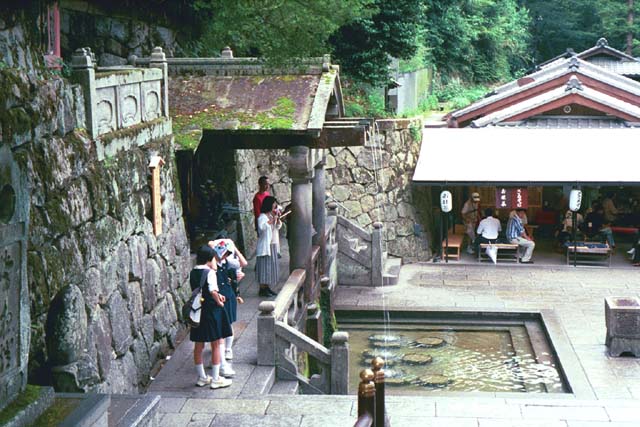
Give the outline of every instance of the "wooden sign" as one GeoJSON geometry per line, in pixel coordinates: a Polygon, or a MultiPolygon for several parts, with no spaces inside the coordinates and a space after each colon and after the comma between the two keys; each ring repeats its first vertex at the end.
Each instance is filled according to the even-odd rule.
{"type": "Polygon", "coordinates": [[[162,233],[162,221],[161,198],[160,172],[160,168],[165,162],[161,157],[157,156],[153,156],[149,163],[149,167],[151,170],[151,189],[153,217],[153,223],[154,235],[157,236],[162,233]]]}
{"type": "Polygon", "coordinates": [[[496,187],[496,208],[511,209],[515,209],[519,208],[526,209],[528,208],[528,188],[516,188],[496,187]]]}

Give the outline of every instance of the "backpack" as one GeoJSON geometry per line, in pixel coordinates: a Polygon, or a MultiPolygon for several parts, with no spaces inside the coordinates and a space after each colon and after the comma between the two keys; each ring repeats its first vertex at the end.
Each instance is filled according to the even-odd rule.
{"type": "Polygon", "coordinates": [[[202,301],[203,303],[202,291],[204,284],[206,281],[210,270],[208,269],[202,274],[199,287],[193,290],[191,295],[184,304],[181,311],[183,320],[186,324],[192,328],[198,328],[200,324],[202,301]]]}

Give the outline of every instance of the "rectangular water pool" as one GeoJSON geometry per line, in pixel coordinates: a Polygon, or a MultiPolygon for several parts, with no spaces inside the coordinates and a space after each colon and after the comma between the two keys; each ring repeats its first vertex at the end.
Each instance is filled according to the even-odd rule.
{"type": "MultiPolygon", "coordinates": [[[[367,310],[344,310],[335,312],[340,330],[348,332],[350,350],[349,393],[356,394],[360,370],[371,366],[372,357],[379,356],[386,360],[386,393],[395,395],[443,392],[542,393],[574,393],[541,313],[507,313],[407,311],[386,312],[367,310]]],[[[555,342],[561,342],[565,334],[555,331],[555,342]]],[[[576,380],[582,385],[583,378],[576,380]]],[[[554,317],[548,312],[546,318],[554,317]]]]}

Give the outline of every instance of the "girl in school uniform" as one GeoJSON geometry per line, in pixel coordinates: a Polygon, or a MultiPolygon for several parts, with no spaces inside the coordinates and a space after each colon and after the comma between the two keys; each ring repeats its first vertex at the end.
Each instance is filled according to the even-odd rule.
{"type": "Polygon", "coordinates": [[[232,384],[231,380],[220,375],[220,369],[221,361],[219,347],[225,338],[232,335],[231,325],[224,307],[225,298],[219,291],[215,260],[215,252],[210,247],[205,245],[200,248],[197,253],[197,264],[190,274],[190,284],[192,291],[202,286],[202,300],[200,326],[190,329],[190,339],[194,344],[194,362],[198,376],[196,386],[202,387],[208,385],[213,389],[228,387],[232,384]],[[211,347],[211,359],[212,367],[211,376],[206,375],[204,367],[202,353],[206,342],[209,342],[211,347]]]}
{"type": "MultiPolygon", "coordinates": [[[[221,249],[226,244],[227,253],[224,263],[226,267],[230,284],[238,304],[242,304],[244,301],[240,295],[239,282],[244,276],[242,268],[247,266],[248,263],[246,259],[236,246],[233,240],[219,236],[216,240],[207,242],[212,249],[222,243],[221,249]]],[[[234,337],[233,335],[226,338],[224,342],[224,348],[220,348],[222,353],[223,351],[225,360],[233,360],[233,354],[232,348],[234,337]]],[[[235,319],[237,312],[229,313],[229,317],[235,319]]],[[[226,373],[225,363],[222,361],[222,368],[226,373]]],[[[226,296],[229,292],[226,290],[222,293],[226,296]]],[[[225,304],[225,307],[231,308],[231,304],[225,304]]],[[[223,253],[223,249],[219,252],[223,253]]]]}
{"type": "MultiPolygon", "coordinates": [[[[233,253],[233,248],[224,239],[220,239],[212,248],[215,253],[217,282],[220,290],[220,294],[225,297],[224,307],[230,323],[233,324],[237,318],[237,304],[245,302],[238,294],[237,281],[234,287],[228,275],[231,269],[228,260],[233,253]]],[[[231,363],[226,360],[226,348],[230,349],[233,342],[233,329],[232,334],[228,337],[220,344],[219,348],[221,363],[221,375],[232,378],[235,374],[231,363]]]]}

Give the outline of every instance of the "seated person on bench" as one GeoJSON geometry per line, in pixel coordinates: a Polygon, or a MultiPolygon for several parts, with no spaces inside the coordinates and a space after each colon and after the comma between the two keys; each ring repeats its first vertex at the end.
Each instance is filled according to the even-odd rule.
{"type": "Polygon", "coordinates": [[[588,214],[585,220],[585,225],[584,230],[586,235],[591,238],[598,236],[604,238],[612,249],[615,248],[615,242],[613,237],[613,233],[610,227],[610,224],[606,223],[604,215],[604,210],[602,206],[594,203],[593,211],[588,214]]]}
{"type": "Polygon", "coordinates": [[[525,252],[520,261],[521,263],[530,264],[534,264],[531,259],[535,245],[535,244],[532,238],[528,236],[522,222],[522,219],[525,214],[525,209],[517,209],[515,214],[509,218],[506,231],[506,239],[512,244],[518,244],[519,248],[524,248],[525,252]]]}
{"type": "MultiPolygon", "coordinates": [[[[564,247],[564,243],[572,239],[573,235],[573,213],[571,210],[567,210],[564,217],[562,224],[562,228],[558,234],[558,239],[560,247],[562,248],[564,247]]],[[[582,233],[578,230],[582,229],[584,221],[583,217],[580,213],[576,213],[576,220],[577,224],[576,233],[576,240],[583,240],[582,233]]]]}
{"type": "Polygon", "coordinates": [[[479,245],[485,243],[497,243],[498,237],[499,232],[502,230],[500,221],[496,218],[493,217],[493,212],[494,213],[492,208],[486,208],[484,211],[485,217],[479,224],[477,230],[478,237],[476,239],[475,243],[474,243],[476,251],[479,250],[479,245]]]}

